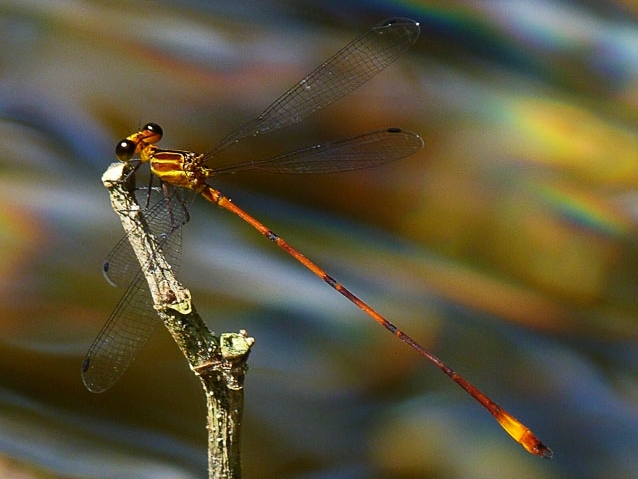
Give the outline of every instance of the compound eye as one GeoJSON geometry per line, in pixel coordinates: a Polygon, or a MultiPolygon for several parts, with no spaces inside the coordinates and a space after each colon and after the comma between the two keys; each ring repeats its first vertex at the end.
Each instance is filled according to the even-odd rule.
{"type": "Polygon", "coordinates": [[[163,129],[158,124],[154,123],[147,123],[143,128],[143,130],[153,133],[157,138],[158,139],[154,141],[159,141],[163,135],[163,129]]]}
{"type": "Polygon", "coordinates": [[[128,162],[133,156],[135,152],[136,148],[136,144],[132,141],[128,139],[124,139],[118,143],[116,147],[115,152],[117,159],[123,162],[128,162]]]}

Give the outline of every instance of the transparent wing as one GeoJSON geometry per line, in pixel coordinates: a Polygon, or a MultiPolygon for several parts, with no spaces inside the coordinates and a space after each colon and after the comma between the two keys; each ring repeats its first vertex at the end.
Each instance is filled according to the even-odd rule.
{"type": "Polygon", "coordinates": [[[157,314],[153,308],[149,288],[140,268],[130,286],[120,300],[100,332],[90,347],[82,364],[82,378],[85,385],[90,391],[100,393],[112,387],[131,364],[139,352],[146,343],[159,323],[157,314]]]}
{"type": "Polygon", "coordinates": [[[231,173],[247,170],[260,170],[269,172],[302,174],[331,173],[347,171],[371,167],[412,155],[423,147],[423,140],[416,134],[396,128],[390,128],[366,133],[345,139],[329,142],[264,160],[244,163],[224,168],[215,169],[213,174],[231,173]]]}
{"type": "MultiPolygon", "coordinates": [[[[152,300],[148,285],[127,238],[118,243],[105,262],[103,270],[106,278],[112,284],[130,284],[100,332],[90,347],[82,365],[82,379],[87,388],[94,392],[102,392],[113,386],[130,365],[151,336],[159,322],[152,300]]],[[[170,194],[159,201],[145,213],[145,218],[154,234],[157,244],[173,267],[178,266],[181,250],[181,226],[188,221],[189,217],[186,206],[178,189],[173,189],[170,194]]]]}
{"type": "Polygon", "coordinates": [[[416,41],[420,33],[419,24],[411,19],[403,18],[391,18],[378,24],[343,48],[281,96],[256,118],[240,127],[218,143],[212,150],[205,154],[205,162],[217,153],[243,138],[269,132],[299,122],[307,116],[345,96],[383,70],[393,62],[416,41]]]}

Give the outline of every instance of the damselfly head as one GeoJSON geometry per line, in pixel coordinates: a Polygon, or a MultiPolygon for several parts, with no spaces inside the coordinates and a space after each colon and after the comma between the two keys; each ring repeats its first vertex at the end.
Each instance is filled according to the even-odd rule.
{"type": "Polygon", "coordinates": [[[120,141],[116,146],[115,152],[117,159],[123,162],[128,162],[136,154],[141,152],[148,145],[156,143],[162,138],[163,132],[162,128],[157,123],[148,123],[139,131],[129,136],[125,139],[120,141]]]}

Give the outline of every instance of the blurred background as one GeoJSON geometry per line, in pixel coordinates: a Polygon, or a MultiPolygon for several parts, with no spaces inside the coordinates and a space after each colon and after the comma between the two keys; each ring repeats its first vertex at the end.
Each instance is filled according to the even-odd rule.
{"type": "Polygon", "coordinates": [[[246,330],[256,339],[246,383],[243,443],[244,477],[311,478],[638,478],[638,101],[638,8],[632,0],[436,1],[171,1],[0,1],[0,472],[10,478],[206,478],[205,407],[199,384],[162,327],[114,389],[98,395],[87,392],[80,379],[81,360],[122,293],[103,281],[100,262],[123,233],[100,182],[118,141],[151,120],[164,126],[162,146],[202,151],[246,121],[345,44],[386,17],[405,16],[421,22],[421,39],[400,60],[347,98],[292,128],[241,143],[226,154],[226,160],[261,158],[371,129],[398,126],[421,134],[426,147],[417,155],[379,168],[335,175],[297,176],[250,174],[214,178],[213,183],[523,421],[556,453],[551,462],[530,455],[509,438],[484,410],[448,379],[238,219],[200,200],[184,232],[181,280],[192,290],[198,310],[216,332],[246,330]]]}

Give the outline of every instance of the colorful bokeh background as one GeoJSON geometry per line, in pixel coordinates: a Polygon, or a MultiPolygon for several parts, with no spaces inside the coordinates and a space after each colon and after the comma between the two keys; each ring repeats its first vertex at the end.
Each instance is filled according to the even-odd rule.
{"type": "Polygon", "coordinates": [[[398,126],[420,133],[426,144],[421,154],[372,170],[313,177],[254,174],[219,177],[215,184],[530,426],[556,453],[550,462],[531,456],[514,443],[481,408],[449,380],[240,221],[200,200],[184,233],[181,279],[192,290],[197,308],[216,332],[246,329],[256,339],[247,380],[243,436],[245,478],[638,478],[638,8],[633,0],[391,1],[163,1],[0,0],[0,475],[15,478],[193,478],[206,476],[205,409],[199,387],[167,333],[160,329],[114,389],[97,396],[85,390],[80,378],[81,359],[123,291],[110,288],[100,273],[101,261],[122,234],[99,179],[113,158],[114,143],[150,120],[164,126],[163,146],[205,151],[233,128],[255,116],[288,87],[346,43],[384,18],[403,15],[421,22],[422,35],[416,46],[385,72],[347,98],[297,126],[235,146],[225,160],[260,158],[370,129],[398,126]]]}

